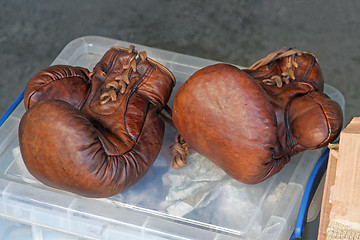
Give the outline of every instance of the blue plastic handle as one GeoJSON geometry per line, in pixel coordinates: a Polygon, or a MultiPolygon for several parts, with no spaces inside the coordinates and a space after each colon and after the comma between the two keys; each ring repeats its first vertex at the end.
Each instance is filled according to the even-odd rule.
{"type": "Polygon", "coordinates": [[[0,127],[2,126],[7,119],[19,104],[22,100],[23,99],[25,90],[23,90],[20,94],[15,100],[4,113],[0,118],[0,127]]]}
{"type": "Polygon", "coordinates": [[[310,176],[306,186],[304,192],[301,204],[299,210],[297,219],[294,231],[290,239],[291,240],[302,237],[307,218],[308,209],[317,188],[327,168],[329,153],[329,149],[326,149],[320,157],[317,162],[310,176]]]}

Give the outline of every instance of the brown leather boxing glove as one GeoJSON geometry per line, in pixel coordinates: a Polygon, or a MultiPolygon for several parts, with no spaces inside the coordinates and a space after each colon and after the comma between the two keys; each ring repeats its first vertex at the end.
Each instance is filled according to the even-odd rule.
{"type": "Polygon", "coordinates": [[[280,171],[293,155],[303,150],[321,147],[334,140],[340,132],[342,125],[342,112],[340,106],[322,93],[323,83],[321,72],[315,57],[311,54],[293,50],[289,51],[284,49],[270,55],[250,69],[243,71],[233,66],[226,64],[217,64],[203,68],[190,77],[180,88],[175,96],[173,110],[173,119],[176,127],[183,138],[193,149],[208,158],[234,178],[245,183],[252,184],[259,183],[280,171]]]}
{"type": "Polygon", "coordinates": [[[65,66],[54,66],[37,74],[29,83],[25,92],[25,106],[30,107],[21,120],[19,128],[19,139],[21,152],[25,163],[30,173],[44,184],[80,195],[90,197],[109,197],[127,189],[135,184],[148,170],[156,158],[161,148],[164,131],[164,124],[159,114],[168,100],[175,82],[175,78],[167,68],[148,58],[144,52],[138,54],[132,46],[128,49],[118,47],[109,49],[91,73],[81,68],[65,66]]]}
{"type": "Polygon", "coordinates": [[[270,54],[257,62],[248,69],[243,70],[253,78],[265,91],[269,100],[276,111],[277,121],[279,127],[278,136],[283,136],[280,143],[285,147],[285,152],[291,156],[305,150],[319,148],[325,146],[335,140],[340,133],[343,123],[342,109],[337,102],[331,100],[323,91],[324,82],[321,70],[317,58],[311,53],[294,49],[284,48],[270,54]]]}

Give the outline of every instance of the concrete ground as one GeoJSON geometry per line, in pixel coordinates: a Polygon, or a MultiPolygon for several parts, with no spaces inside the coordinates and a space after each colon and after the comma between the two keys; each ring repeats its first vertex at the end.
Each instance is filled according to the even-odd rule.
{"type": "MultiPolygon", "coordinates": [[[[39,1],[2,0],[0,6],[0,116],[22,90],[31,76],[41,69],[49,65],[67,43],[76,38],[88,35],[98,35],[182,53],[244,66],[248,66],[272,51],[285,46],[297,48],[315,53],[321,65],[326,82],[340,90],[346,99],[346,124],[355,116],[359,116],[360,88],[359,74],[360,56],[360,2],[356,0],[343,1],[331,0],[306,1],[302,0],[293,1],[239,0],[216,1],[204,0],[164,1],[166,0],[131,1],[117,0],[101,1],[87,0],[39,1]]],[[[307,236],[302,239],[316,239],[317,221],[306,227],[307,236]]]]}

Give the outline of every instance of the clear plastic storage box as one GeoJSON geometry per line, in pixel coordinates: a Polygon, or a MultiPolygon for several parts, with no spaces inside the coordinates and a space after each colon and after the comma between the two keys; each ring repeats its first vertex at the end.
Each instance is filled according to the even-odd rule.
{"type": "MultiPolygon", "coordinates": [[[[176,131],[167,125],[162,149],[158,158],[143,179],[130,189],[113,197],[104,199],[95,199],[80,197],[76,195],[47,187],[39,182],[29,174],[22,160],[18,142],[18,124],[25,110],[22,100],[2,126],[0,132],[0,239],[107,239],[132,239],[136,240],[167,239],[211,239],[215,240],[248,239],[289,239],[294,229],[304,190],[313,169],[323,150],[306,151],[294,157],[280,173],[257,185],[246,185],[232,179],[208,160],[193,151],[190,156],[186,167],[176,170],[171,168],[171,156],[169,148],[175,137],[176,131]]],[[[52,64],[65,64],[85,67],[91,70],[109,48],[113,46],[128,47],[130,43],[101,37],[91,36],[73,40],[66,46],[52,64]]],[[[169,68],[175,75],[177,84],[169,103],[171,107],[174,94],[181,84],[185,82],[191,74],[203,67],[217,63],[213,61],[134,44],[139,51],[146,50],[149,56],[169,68]]],[[[344,109],[344,100],[340,92],[327,84],[324,91],[333,99],[339,102],[344,109]]],[[[309,211],[308,216],[313,217],[318,214],[320,204],[319,200],[309,211]]]]}

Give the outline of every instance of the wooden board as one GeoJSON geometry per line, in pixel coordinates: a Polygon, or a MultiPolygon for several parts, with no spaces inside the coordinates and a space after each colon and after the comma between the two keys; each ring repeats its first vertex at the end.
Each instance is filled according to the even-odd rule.
{"type": "Polygon", "coordinates": [[[332,148],[334,149],[330,149],[329,156],[328,165],[327,169],[323,195],[321,209],[320,214],[320,218],[318,236],[318,240],[325,240],[326,238],[326,233],[329,223],[329,216],[331,207],[330,200],[330,195],[331,189],[334,184],[335,180],[336,170],[338,158],[338,148],[332,148]]]}
{"type": "Polygon", "coordinates": [[[330,219],[347,221],[356,223],[360,223],[360,118],[356,118],[345,128],[341,134],[339,149],[339,159],[337,165],[335,181],[331,198],[332,206],[330,214],[330,219]]]}
{"type": "Polygon", "coordinates": [[[332,149],[330,151],[328,168],[327,172],[320,219],[318,239],[350,239],[349,236],[354,236],[360,234],[360,118],[354,118],[351,122],[340,134],[339,150],[332,149]]]}

